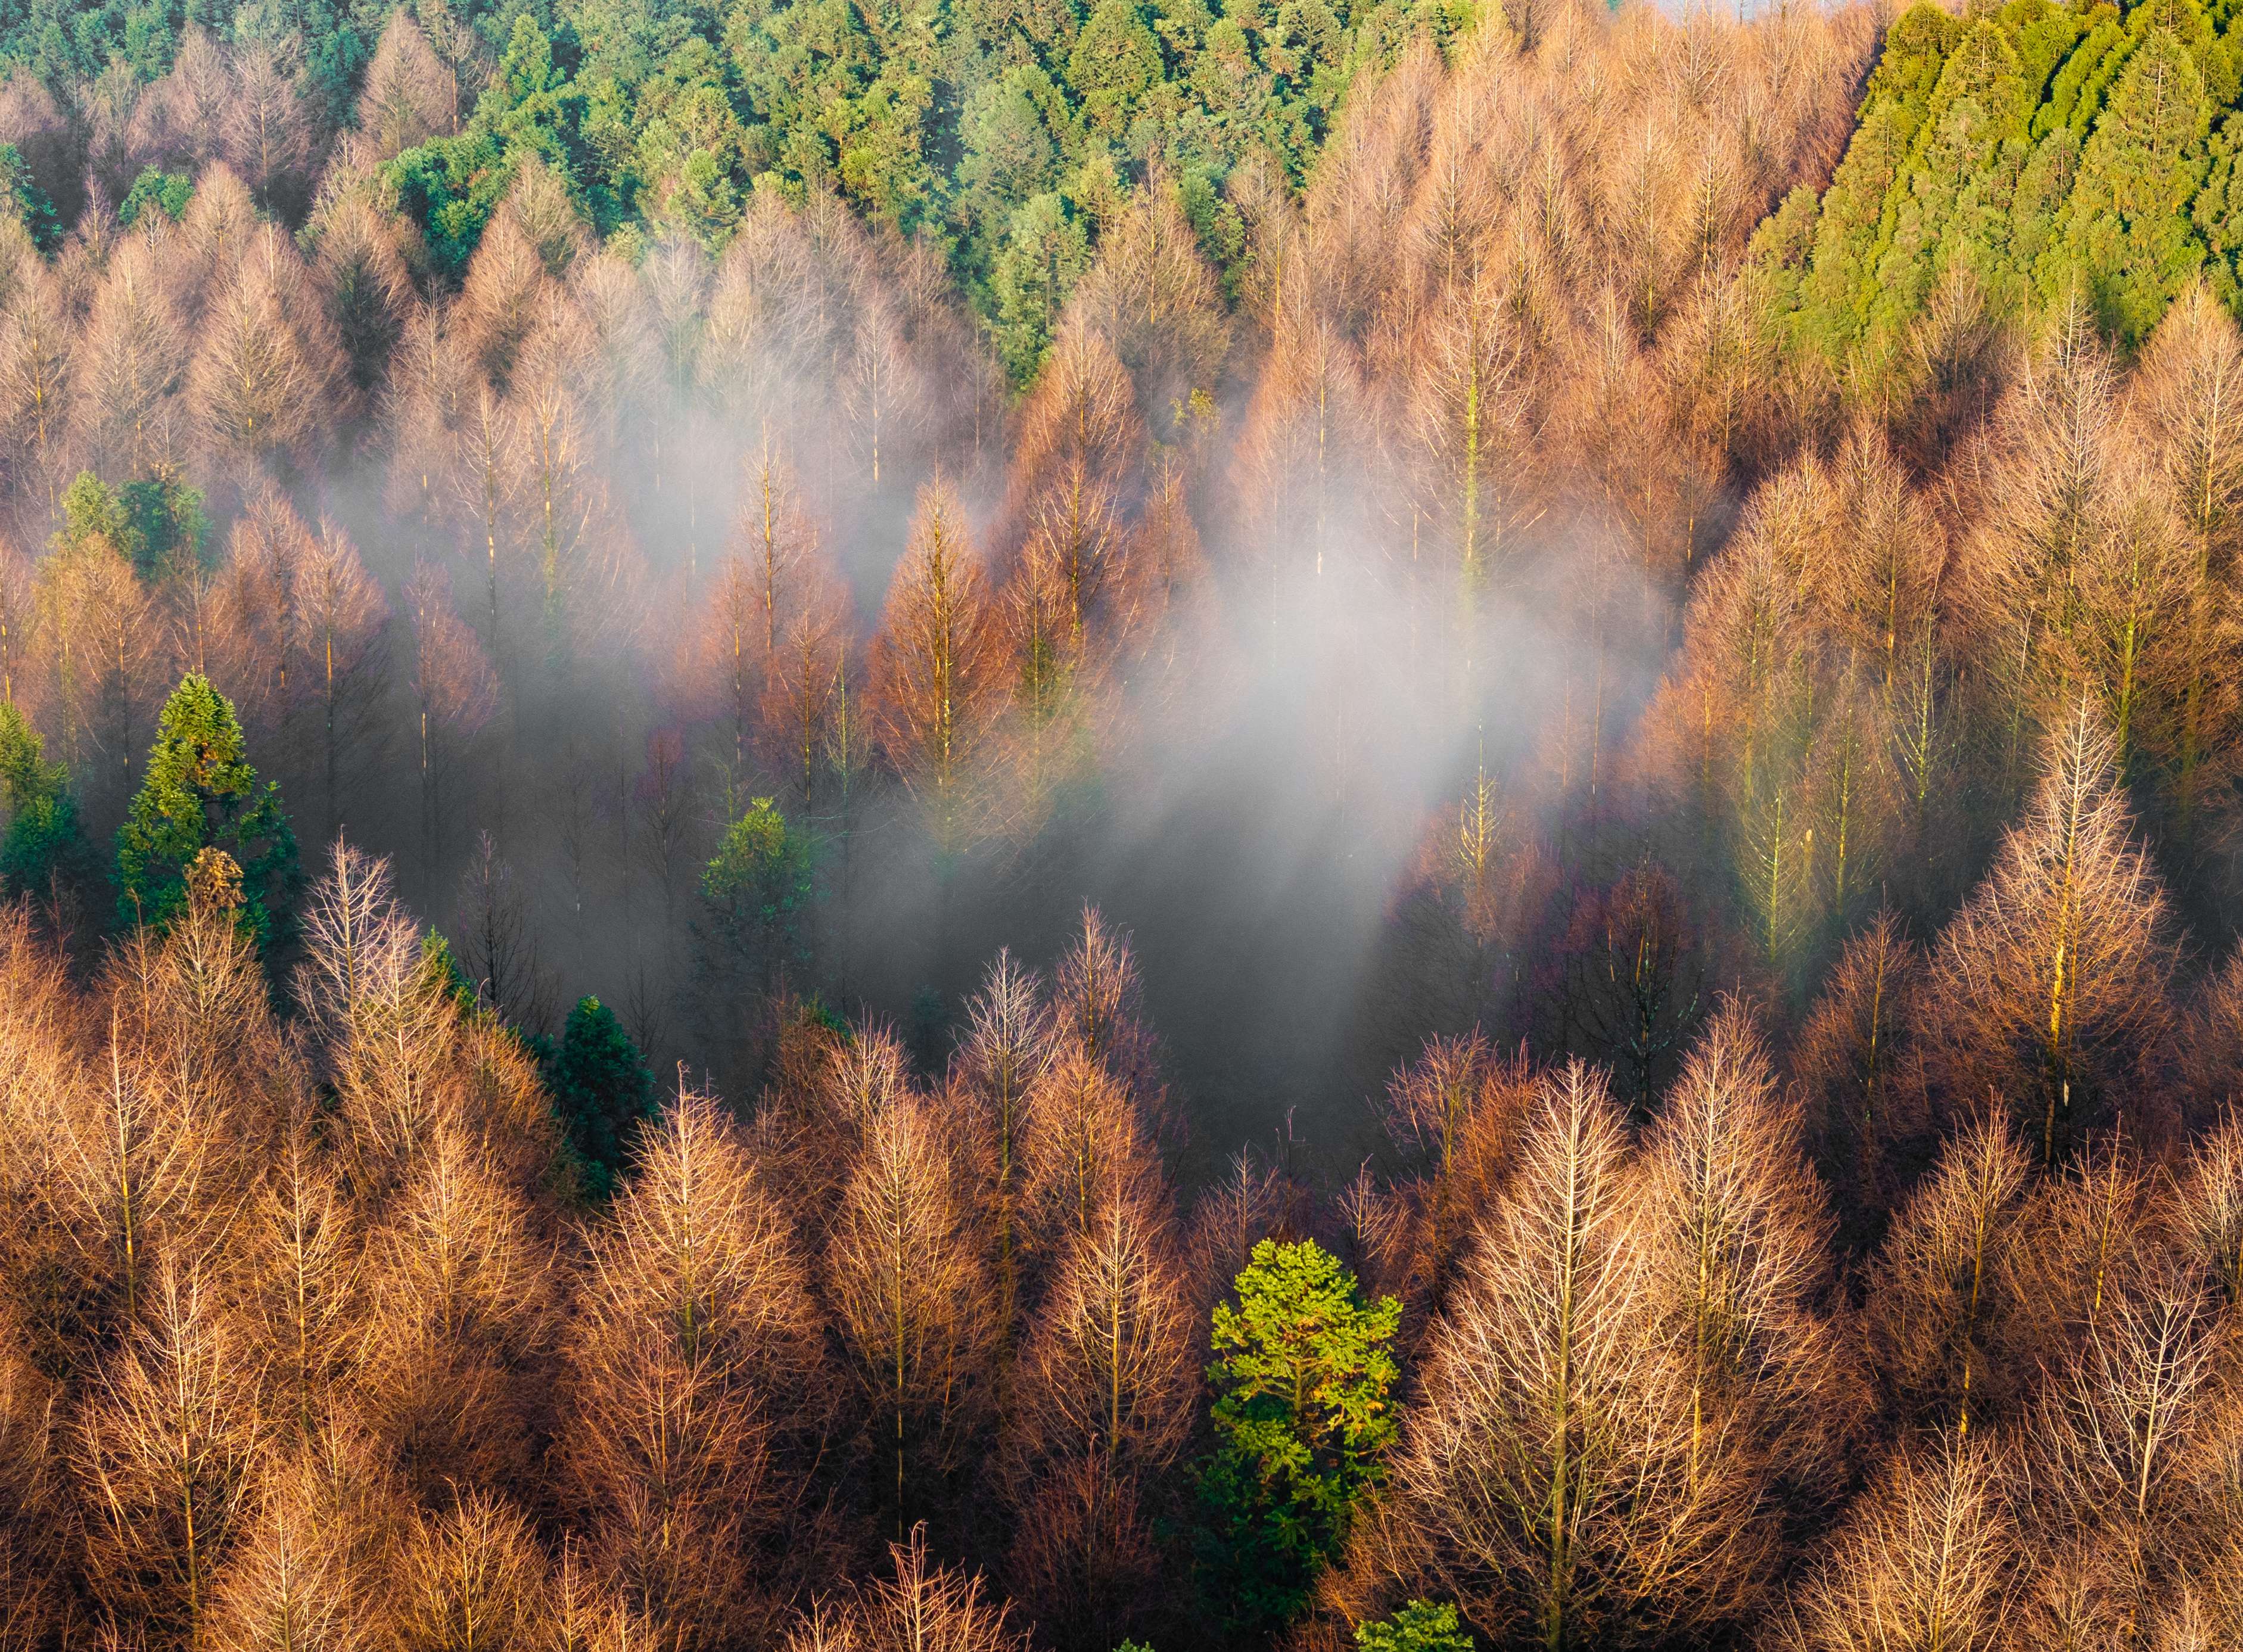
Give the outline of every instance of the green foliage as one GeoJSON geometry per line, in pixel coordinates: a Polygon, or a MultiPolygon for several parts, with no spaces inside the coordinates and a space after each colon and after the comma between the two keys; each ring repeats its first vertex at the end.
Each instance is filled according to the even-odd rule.
{"type": "Polygon", "coordinates": [[[2082,287],[2110,332],[2130,342],[2144,338],[2206,257],[2206,249],[2191,219],[2190,206],[2205,180],[2212,159],[2206,147],[2211,116],[2196,62],[2174,35],[2159,30],[2132,55],[2084,151],[2054,245],[2042,259],[2042,290],[2056,302],[2076,283],[2082,287]]]}
{"type": "Polygon", "coordinates": [[[118,219],[128,227],[137,224],[142,212],[152,206],[161,210],[174,223],[183,219],[194,192],[194,181],[185,175],[165,172],[151,165],[141,171],[118,207],[118,219]]]}
{"type": "Polygon", "coordinates": [[[91,471],[81,471],[65,489],[61,501],[63,523],[57,536],[61,547],[74,549],[92,539],[101,539],[131,560],[135,556],[131,516],[114,491],[91,471]]]}
{"type": "Polygon", "coordinates": [[[203,494],[172,475],[127,483],[118,490],[117,501],[126,520],[130,556],[142,578],[152,581],[165,574],[208,568],[211,524],[203,507],[203,494]]]}
{"type": "Polygon", "coordinates": [[[62,500],[63,526],[57,536],[62,546],[74,548],[91,539],[104,540],[125,557],[144,581],[152,582],[167,574],[206,567],[211,524],[203,507],[203,495],[172,474],[137,481],[113,489],[91,472],[81,472],[66,489],[62,500]]]}
{"type": "Polygon", "coordinates": [[[540,1058],[556,1113],[569,1143],[583,1163],[587,1190],[597,1197],[611,1193],[641,1123],[656,1113],[655,1082],[638,1050],[616,1015],[596,997],[586,996],[570,1011],[560,1041],[534,1040],[531,1044],[540,1058]]]}
{"type": "Polygon", "coordinates": [[[36,246],[43,252],[51,251],[60,239],[61,230],[51,199],[37,186],[30,168],[16,144],[0,142],[0,212],[11,213],[22,221],[36,246]]]}
{"type": "Polygon", "coordinates": [[[224,850],[243,872],[242,923],[260,945],[270,941],[283,920],[300,876],[296,842],[274,784],[259,785],[254,770],[245,759],[243,733],[232,705],[199,674],[184,678],[162,710],[145,776],[116,839],[118,921],[163,928],[186,907],[185,868],[205,846],[224,850]]]}
{"type": "Polygon", "coordinates": [[[1475,1640],[1461,1628],[1457,1610],[1452,1604],[1436,1605],[1414,1598],[1386,1620],[1358,1623],[1354,1634],[1358,1652],[1475,1652],[1475,1640]]]}
{"type": "Polygon", "coordinates": [[[1357,1501],[1381,1480],[1381,1456],[1396,1436],[1397,1417],[1390,1396],[1399,1373],[1390,1348],[1399,1323],[1400,1304],[1391,1297],[1370,1303],[1350,1271],[1317,1244],[1263,1240],[1235,1284],[1237,1303],[1216,1305],[1211,1325],[1214,1449],[1198,1466],[1199,1494],[1204,1522],[1202,1547],[1211,1600],[1233,1627],[1246,1633],[1271,1630],[1305,1604],[1317,1573],[1340,1551],[1357,1501]]]}
{"type": "Polygon", "coordinates": [[[734,958],[771,977],[800,944],[800,925],[815,896],[814,859],[808,836],[791,826],[771,798],[755,798],[747,812],[727,828],[716,853],[703,872],[700,892],[719,933],[734,958]]]}
{"type": "MultiPolygon", "coordinates": [[[[1054,310],[1108,214],[1094,198],[1109,176],[1135,185],[1156,162],[1180,181],[1202,246],[1228,272],[1244,240],[1222,186],[1243,158],[1263,154],[1298,187],[1357,77],[1391,66],[1419,38],[1445,48],[1479,13],[1478,0],[946,0],[916,9],[836,0],[461,0],[446,20],[480,34],[496,64],[461,126],[394,156],[381,169],[382,192],[419,229],[434,270],[456,282],[529,155],[548,165],[603,240],[675,229],[719,252],[765,190],[792,201],[832,188],[869,219],[942,247],[1019,374],[1041,361],[1054,310]],[[1049,195],[1027,226],[1018,215],[1049,195]]],[[[33,0],[0,24],[0,59],[26,65],[54,88],[88,84],[115,61],[145,81],[166,73],[190,20],[225,41],[290,36],[298,43],[314,117],[346,126],[392,0],[289,0],[286,8],[219,0],[185,10],[134,0],[33,0]]],[[[12,152],[0,145],[0,182],[44,246],[53,241],[52,209],[12,152]]],[[[150,167],[134,183],[119,211],[128,225],[151,205],[178,218],[192,192],[189,179],[150,167]]]]}
{"type": "Polygon", "coordinates": [[[1759,285],[1774,337],[1791,350],[1820,352],[1834,367],[1903,360],[1910,331],[1944,281],[1965,272],[1990,315],[2029,323],[2077,287],[2087,294],[2107,330],[2124,345],[2140,341],[2188,280],[2209,263],[2221,291],[2236,292],[2233,141],[2213,124],[2243,84],[2243,41],[2226,7],[2210,13],[2196,0],[2145,0],[2124,16],[2107,3],[2077,10],[2044,0],[2012,0],[1997,11],[1974,10],[1967,21],[1921,3],[1892,24],[1846,154],[1820,201],[1789,198],[1754,242],[1759,285]]]}
{"type": "Polygon", "coordinates": [[[1082,29],[1067,61],[1067,81],[1081,105],[1086,123],[1093,131],[1109,134],[1124,133],[1139,103],[1163,78],[1164,64],[1160,45],[1131,0],[1102,0],[1082,29]]]}
{"type": "Polygon", "coordinates": [[[432,929],[422,937],[418,980],[423,989],[435,992],[450,1000],[462,1015],[475,1015],[480,1008],[475,984],[464,970],[447,937],[432,929]]]}
{"type": "Polygon", "coordinates": [[[76,882],[84,876],[91,856],[64,765],[45,762],[42,739],[12,702],[0,702],[0,797],[8,811],[4,834],[0,834],[0,886],[9,895],[44,894],[60,880],[76,882]]]}
{"type": "Polygon", "coordinates": [[[1090,243],[1083,216],[1058,192],[1046,192],[1032,198],[1013,214],[1007,239],[991,282],[995,310],[994,334],[1001,357],[1017,383],[1032,379],[1049,347],[1052,333],[1068,295],[1090,263],[1090,243]]]}

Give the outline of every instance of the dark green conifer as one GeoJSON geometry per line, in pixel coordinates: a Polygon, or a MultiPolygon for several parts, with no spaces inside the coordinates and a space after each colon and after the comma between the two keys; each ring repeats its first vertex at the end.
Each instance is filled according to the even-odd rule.
{"type": "Polygon", "coordinates": [[[117,838],[118,917],[121,924],[163,927],[186,907],[185,870],[204,848],[222,849],[241,867],[243,876],[242,923],[262,945],[286,919],[287,906],[300,877],[296,841],[273,783],[260,784],[245,756],[243,733],[231,703],[200,675],[184,678],[161,712],[145,779],[117,838]]]}

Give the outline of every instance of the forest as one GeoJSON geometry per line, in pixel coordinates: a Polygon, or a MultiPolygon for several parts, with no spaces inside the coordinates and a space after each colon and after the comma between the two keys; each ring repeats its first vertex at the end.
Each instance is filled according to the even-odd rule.
{"type": "Polygon", "coordinates": [[[934,0],[170,5],[44,0],[0,12],[0,1649],[34,1652],[2214,1652],[2243,1633],[2243,37],[2229,0],[1701,8],[1581,0],[934,0]]]}

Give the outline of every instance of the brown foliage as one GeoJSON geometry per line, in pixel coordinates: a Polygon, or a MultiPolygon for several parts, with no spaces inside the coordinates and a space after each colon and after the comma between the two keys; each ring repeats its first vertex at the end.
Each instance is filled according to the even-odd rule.
{"type": "Polygon", "coordinates": [[[787,1514],[803,1453],[788,1446],[811,1433],[819,1361],[815,1322],[791,1226],[733,1129],[709,1097],[682,1093],[643,1138],[637,1172],[593,1244],[579,1317],[569,1338],[569,1477],[593,1541],[590,1559],[667,1645],[718,1644],[769,1608],[757,1543],[787,1514]]]}
{"type": "Polygon", "coordinates": [[[965,526],[963,507],[953,488],[939,481],[922,489],[905,555],[896,568],[872,659],[872,690],[883,746],[907,785],[919,796],[938,843],[955,847],[967,828],[968,787],[975,759],[999,691],[994,672],[995,634],[984,577],[965,526]]]}
{"type": "Polygon", "coordinates": [[[2151,1083],[2167,1030],[2166,981],[2173,963],[2164,893],[2133,835],[2133,824],[2114,768],[2116,745],[2094,710],[2083,698],[2047,739],[2040,784],[2029,813],[2010,833],[1989,876],[1932,952],[1921,1033],[1927,1073],[1950,1108],[1966,1116],[1990,1107],[2012,1113],[2046,1162],[2067,1156],[2085,1132],[2115,1123],[2153,1139],[2167,1127],[2151,1083]]]}

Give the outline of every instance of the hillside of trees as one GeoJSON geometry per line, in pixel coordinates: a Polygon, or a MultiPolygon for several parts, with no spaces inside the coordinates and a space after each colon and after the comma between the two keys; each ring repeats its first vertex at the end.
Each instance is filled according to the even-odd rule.
{"type": "Polygon", "coordinates": [[[39,8],[0,30],[0,1648],[668,1652],[2199,1652],[2243,1642],[2243,336],[2233,173],[2243,40],[2224,4],[1777,9],[1748,20],[1592,3],[996,7],[444,8],[39,8]]]}

